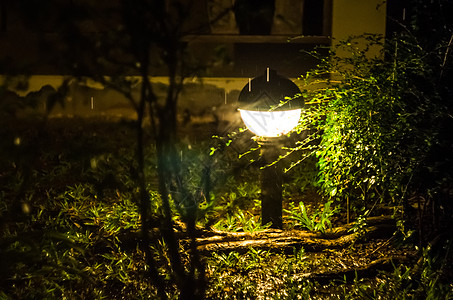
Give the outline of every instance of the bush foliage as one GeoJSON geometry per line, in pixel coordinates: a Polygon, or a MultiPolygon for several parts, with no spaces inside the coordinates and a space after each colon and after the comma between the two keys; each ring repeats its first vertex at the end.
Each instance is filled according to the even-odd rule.
{"type": "Polygon", "coordinates": [[[308,155],[315,155],[318,160],[318,184],[327,196],[345,202],[349,199],[355,208],[363,207],[369,210],[377,203],[396,205],[407,205],[409,199],[416,197],[433,200],[433,205],[443,208],[442,214],[447,218],[452,205],[438,202],[442,192],[451,188],[452,173],[445,167],[451,164],[451,156],[448,152],[451,137],[445,133],[452,122],[450,93],[440,82],[451,66],[450,62],[441,64],[443,55],[447,55],[449,47],[448,40],[440,40],[437,53],[428,52],[415,41],[412,36],[399,36],[395,39],[384,40],[377,36],[365,35],[340,42],[328,58],[323,58],[320,67],[304,76],[308,88],[304,92],[309,106],[299,129],[308,129],[315,133],[310,138],[318,140],[318,147],[311,146],[308,155]],[[376,56],[370,49],[380,50],[376,56]],[[336,51],[341,51],[342,55],[335,55],[336,51]]]}

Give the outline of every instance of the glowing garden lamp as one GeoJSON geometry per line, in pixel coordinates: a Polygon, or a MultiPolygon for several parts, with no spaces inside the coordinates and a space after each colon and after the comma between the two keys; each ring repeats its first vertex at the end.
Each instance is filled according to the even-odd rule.
{"type": "Polygon", "coordinates": [[[248,129],[258,136],[267,137],[277,137],[288,133],[297,126],[303,106],[303,101],[301,97],[288,101],[288,98],[292,98],[301,93],[296,84],[287,78],[279,75],[273,70],[267,69],[264,75],[257,77],[252,80],[243,88],[238,98],[240,115],[248,129]]]}
{"type": "MultiPolygon", "coordinates": [[[[257,140],[261,147],[261,156],[265,166],[277,160],[279,156],[279,150],[285,135],[292,131],[298,124],[304,103],[302,97],[300,96],[301,92],[297,85],[288,78],[278,75],[275,71],[268,68],[263,75],[249,80],[249,82],[242,90],[239,95],[238,102],[240,115],[247,128],[257,136],[257,140]]],[[[277,164],[263,168],[261,183],[262,223],[265,224],[272,222],[272,228],[282,228],[282,168],[278,162],[277,164]]]]}

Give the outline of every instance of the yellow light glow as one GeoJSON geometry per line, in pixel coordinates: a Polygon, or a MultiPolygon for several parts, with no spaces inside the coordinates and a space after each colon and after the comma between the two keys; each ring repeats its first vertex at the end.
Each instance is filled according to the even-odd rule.
{"type": "Polygon", "coordinates": [[[302,109],[289,110],[287,111],[255,111],[245,110],[239,109],[241,117],[248,129],[258,136],[273,137],[284,135],[288,133],[296,127],[299,121],[302,109]]]}

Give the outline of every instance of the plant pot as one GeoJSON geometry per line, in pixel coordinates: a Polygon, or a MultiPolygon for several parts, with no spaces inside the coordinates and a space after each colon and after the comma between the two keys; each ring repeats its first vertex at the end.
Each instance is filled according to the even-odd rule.
{"type": "Polygon", "coordinates": [[[238,34],[239,30],[237,26],[233,9],[234,7],[234,0],[207,0],[207,8],[210,25],[211,33],[214,34],[238,34]]]}
{"type": "Polygon", "coordinates": [[[275,0],[275,14],[272,28],[271,33],[277,35],[298,35],[302,34],[302,20],[303,12],[304,0],[275,0]]]}
{"type": "Polygon", "coordinates": [[[235,16],[239,29],[239,33],[245,35],[266,35],[270,34],[274,18],[275,8],[275,0],[236,0],[234,7],[235,16]]]}

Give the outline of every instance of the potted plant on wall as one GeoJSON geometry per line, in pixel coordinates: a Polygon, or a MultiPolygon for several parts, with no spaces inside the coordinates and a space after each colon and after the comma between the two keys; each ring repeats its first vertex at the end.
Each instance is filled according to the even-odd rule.
{"type": "MultiPolygon", "coordinates": [[[[271,32],[271,34],[280,35],[290,35],[290,36],[302,34],[302,30],[303,8],[306,1],[302,0],[275,0],[275,14],[271,32]]],[[[315,0],[320,1],[322,0],[315,0]]]]}
{"type": "Polygon", "coordinates": [[[236,21],[233,9],[235,0],[207,0],[207,10],[209,18],[210,29],[212,34],[238,34],[239,30],[236,21]]]}
{"type": "Polygon", "coordinates": [[[236,0],[234,4],[234,13],[238,27],[239,27],[239,33],[245,35],[267,35],[271,33],[272,26],[274,17],[275,7],[275,0],[236,0]]]}

